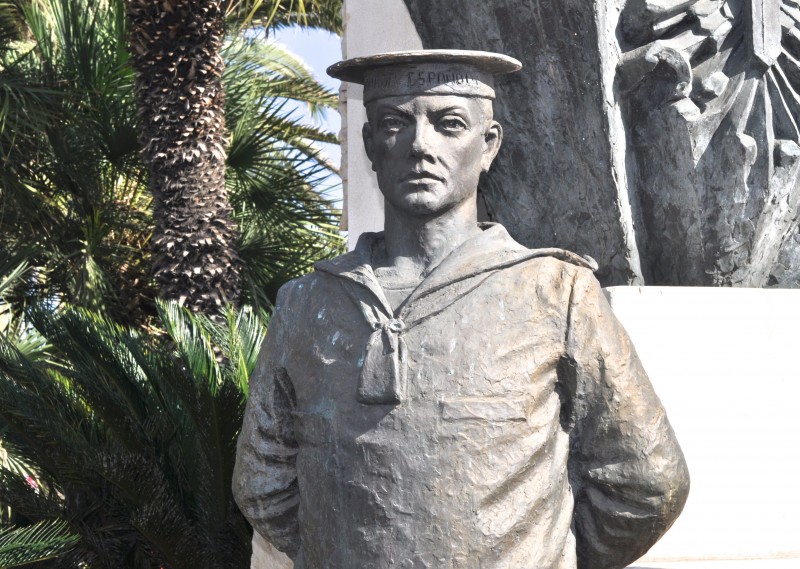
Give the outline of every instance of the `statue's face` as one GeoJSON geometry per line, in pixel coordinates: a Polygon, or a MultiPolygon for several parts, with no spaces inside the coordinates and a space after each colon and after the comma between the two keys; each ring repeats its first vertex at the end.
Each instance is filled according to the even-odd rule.
{"type": "Polygon", "coordinates": [[[439,214],[467,200],[475,199],[480,173],[487,171],[499,148],[502,136],[500,125],[492,119],[491,101],[483,99],[455,96],[430,95],[381,98],[368,106],[369,121],[363,129],[365,147],[377,177],[380,189],[388,203],[396,210],[413,215],[428,216],[439,214]]]}

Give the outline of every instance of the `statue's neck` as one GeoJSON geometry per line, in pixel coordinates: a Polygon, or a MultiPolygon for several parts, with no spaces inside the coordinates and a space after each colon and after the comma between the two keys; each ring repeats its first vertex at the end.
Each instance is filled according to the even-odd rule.
{"type": "Polygon", "coordinates": [[[472,199],[434,217],[414,216],[399,212],[387,203],[385,217],[385,239],[382,251],[376,252],[375,265],[395,273],[397,277],[408,281],[421,280],[454,250],[466,241],[480,232],[477,222],[477,209],[472,199]]]}

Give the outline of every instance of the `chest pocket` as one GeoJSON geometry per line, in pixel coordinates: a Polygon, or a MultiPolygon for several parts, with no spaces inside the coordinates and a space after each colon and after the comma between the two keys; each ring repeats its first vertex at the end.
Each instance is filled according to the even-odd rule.
{"type": "Polygon", "coordinates": [[[442,419],[446,421],[463,421],[522,422],[527,420],[530,412],[531,404],[530,397],[523,395],[516,397],[484,397],[462,398],[446,398],[440,401],[442,419]]]}

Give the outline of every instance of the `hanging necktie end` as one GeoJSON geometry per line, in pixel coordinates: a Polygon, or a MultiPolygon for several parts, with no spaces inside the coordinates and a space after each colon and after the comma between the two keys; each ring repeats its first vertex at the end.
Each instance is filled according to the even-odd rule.
{"type": "Polygon", "coordinates": [[[407,379],[405,342],[402,336],[405,326],[401,319],[391,319],[376,327],[368,342],[363,366],[361,370],[356,398],[362,404],[397,404],[403,401],[406,396],[407,379]]]}

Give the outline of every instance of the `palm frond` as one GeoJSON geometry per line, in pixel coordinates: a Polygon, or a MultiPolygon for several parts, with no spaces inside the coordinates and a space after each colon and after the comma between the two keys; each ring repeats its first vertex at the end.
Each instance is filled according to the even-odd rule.
{"type": "Polygon", "coordinates": [[[222,375],[212,341],[200,323],[202,318],[194,315],[188,310],[176,302],[166,302],[158,301],[159,314],[168,334],[175,344],[176,351],[182,359],[191,374],[199,378],[206,378],[214,392],[222,381],[222,375]]]}
{"type": "MultiPolygon", "coordinates": [[[[247,286],[258,307],[224,311],[221,322],[193,316],[174,304],[157,305],[151,274],[152,196],[147,187],[149,173],[139,158],[134,81],[126,48],[127,26],[122,0],[13,0],[14,12],[0,0],[0,124],[0,193],[0,302],[5,302],[16,319],[0,333],[0,439],[7,460],[0,467],[0,502],[21,518],[32,520],[63,519],[80,539],[64,558],[64,566],[246,567],[249,563],[250,529],[231,501],[231,471],[249,378],[264,334],[267,308],[281,283],[308,270],[314,257],[330,255],[342,242],[335,233],[338,213],[316,187],[334,170],[316,145],[336,139],[321,126],[298,124],[293,109],[302,104],[317,115],[335,107],[337,96],[317,83],[301,61],[277,47],[242,38],[228,40],[227,109],[232,135],[227,186],[243,236],[239,244],[252,260],[247,286]]],[[[304,8],[309,24],[329,17],[314,14],[315,6],[337,2],[307,1],[251,4],[243,14],[258,22],[272,11],[276,25],[300,19],[304,8]]]]}
{"type": "Polygon", "coordinates": [[[342,241],[338,234],[338,213],[327,198],[316,190],[334,171],[316,143],[336,141],[336,136],[314,126],[298,123],[293,113],[293,101],[306,101],[323,109],[331,109],[337,102],[336,96],[317,83],[301,63],[276,44],[258,44],[251,40],[243,40],[229,45],[231,63],[226,80],[228,99],[228,123],[232,135],[228,153],[228,183],[230,199],[241,234],[239,245],[240,255],[245,262],[246,299],[257,306],[268,306],[280,284],[309,270],[313,261],[323,256],[329,256],[342,250],[342,241]],[[276,98],[267,95],[273,82],[286,84],[286,97],[276,98]]]}
{"type": "Polygon", "coordinates": [[[276,28],[292,25],[321,28],[336,33],[342,33],[342,0],[228,0],[226,12],[229,19],[232,23],[241,26],[253,25],[276,28]]]}
{"type": "Polygon", "coordinates": [[[19,41],[22,37],[22,27],[20,23],[20,15],[16,7],[12,2],[4,1],[0,1],[0,54],[10,50],[13,42],[19,41]]]}
{"type": "MultiPolygon", "coordinates": [[[[338,94],[326,88],[315,79],[311,70],[303,61],[274,41],[265,41],[263,37],[236,36],[227,43],[224,49],[227,65],[224,77],[227,97],[237,99],[250,99],[263,100],[265,96],[296,100],[307,105],[311,115],[318,118],[327,110],[334,109],[338,103],[338,94]]],[[[240,104],[236,103],[228,107],[239,108],[240,104]]]]}
{"type": "Polygon", "coordinates": [[[147,438],[141,426],[147,416],[147,387],[142,369],[127,349],[122,339],[128,332],[104,316],[93,311],[68,307],[54,316],[49,308],[41,304],[30,311],[30,318],[34,325],[53,345],[57,346],[70,365],[60,371],[69,382],[71,392],[78,395],[81,399],[115,436],[117,440],[130,450],[144,452],[147,438]]]}
{"type": "Polygon", "coordinates": [[[0,528],[0,567],[8,568],[19,567],[59,556],[75,546],[79,537],[71,531],[65,522],[58,520],[54,521],[45,521],[26,527],[20,527],[0,528]]]}
{"type": "Polygon", "coordinates": [[[25,26],[26,47],[14,50],[5,58],[14,64],[0,71],[0,103],[5,103],[7,127],[0,137],[0,151],[4,162],[0,175],[3,198],[0,208],[0,249],[13,250],[26,246],[35,250],[28,257],[30,267],[23,285],[14,289],[7,299],[17,316],[27,304],[46,298],[53,302],[69,301],[91,307],[106,307],[124,322],[135,321],[146,323],[154,314],[153,304],[154,288],[148,273],[151,259],[148,245],[152,226],[150,198],[145,187],[147,172],[139,160],[132,73],[127,64],[124,9],[120,0],[39,0],[20,3],[21,24],[25,26]]]}
{"type": "Polygon", "coordinates": [[[5,403],[0,409],[0,426],[25,452],[20,451],[19,455],[23,456],[41,472],[54,474],[59,472],[69,480],[82,478],[86,465],[85,460],[91,455],[92,441],[85,436],[92,430],[93,421],[87,421],[87,409],[84,402],[70,393],[66,388],[68,382],[57,379],[55,369],[27,357],[4,335],[0,334],[0,397],[5,403]]]}
{"type": "MultiPolygon", "coordinates": [[[[152,198],[147,187],[148,172],[139,158],[133,77],[125,47],[126,24],[121,0],[39,0],[19,3],[19,16],[25,42],[17,42],[4,60],[14,65],[0,70],[0,98],[4,84],[11,94],[0,101],[8,107],[6,132],[0,139],[3,166],[0,170],[0,249],[12,251],[29,244],[28,271],[5,296],[16,318],[23,314],[26,306],[43,299],[105,310],[118,322],[151,326],[156,318],[155,285],[150,269],[155,259],[150,247],[153,229],[152,198]]],[[[294,264],[305,268],[266,275],[262,267],[245,272],[261,279],[244,285],[251,301],[267,306],[274,293],[264,294],[262,288],[269,279],[271,290],[285,274],[299,274],[310,269],[312,258],[292,262],[291,253],[313,252],[310,240],[324,241],[316,251],[336,251],[343,241],[335,235],[339,212],[317,190],[335,171],[318,145],[336,141],[335,135],[318,126],[298,124],[300,106],[317,115],[335,108],[337,96],[315,81],[304,63],[278,46],[245,35],[226,41],[224,53],[229,62],[225,76],[227,123],[232,136],[228,152],[227,189],[241,233],[251,234],[254,226],[271,245],[250,250],[275,251],[281,258],[266,265],[272,267],[294,264]]],[[[315,2],[304,3],[309,17],[315,12],[315,2]]]]}
{"type": "Polygon", "coordinates": [[[62,516],[64,512],[63,501],[57,492],[53,491],[51,481],[24,457],[20,458],[19,450],[15,451],[11,445],[11,439],[5,438],[2,443],[4,447],[9,450],[10,459],[8,466],[0,467],[0,503],[9,506],[13,515],[31,520],[53,519],[62,516]]]}
{"type": "Polygon", "coordinates": [[[230,376],[246,398],[249,385],[249,379],[255,367],[261,345],[265,335],[265,324],[269,321],[266,311],[258,311],[246,306],[239,311],[228,310],[227,315],[227,344],[221,337],[217,340],[224,345],[224,349],[230,370],[230,376]]]}
{"type": "Polygon", "coordinates": [[[58,492],[37,493],[25,476],[0,467],[0,502],[10,504],[13,510],[36,519],[57,515],[66,518],[82,538],[78,546],[82,560],[93,559],[110,566],[119,566],[119,560],[139,551],[154,562],[176,568],[246,566],[249,558],[249,535],[246,523],[233,505],[230,487],[235,446],[244,408],[246,380],[255,363],[264,332],[263,316],[250,308],[227,312],[223,323],[189,313],[175,303],[161,303],[159,313],[164,332],[159,337],[144,336],[110,321],[107,316],[85,309],[42,305],[31,310],[33,322],[55,351],[47,360],[35,360],[18,351],[8,339],[0,336],[0,425],[9,455],[26,457],[26,468],[36,472],[35,479],[48,488],[58,488],[58,492]]]}
{"type": "Polygon", "coordinates": [[[60,98],[62,94],[57,90],[32,81],[21,74],[16,68],[0,68],[0,134],[3,138],[3,154],[7,154],[9,146],[20,138],[17,133],[18,129],[43,128],[50,125],[53,118],[59,111],[60,98]]]}
{"type": "Polygon", "coordinates": [[[11,252],[5,251],[0,253],[0,301],[8,290],[19,282],[22,277],[29,269],[29,264],[26,252],[11,252]]]}

